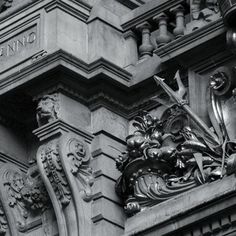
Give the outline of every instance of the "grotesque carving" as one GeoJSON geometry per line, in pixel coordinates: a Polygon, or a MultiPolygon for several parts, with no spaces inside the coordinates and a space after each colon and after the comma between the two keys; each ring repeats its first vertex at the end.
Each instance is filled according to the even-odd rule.
{"type": "Polygon", "coordinates": [[[37,110],[37,116],[36,116],[39,127],[55,120],[58,118],[59,110],[58,94],[53,94],[49,95],[46,95],[40,98],[38,103],[37,110]]]}
{"type": "Polygon", "coordinates": [[[193,22],[193,25],[192,30],[196,30],[196,29],[200,28],[213,20],[214,15],[216,15],[219,11],[218,7],[217,0],[191,0],[191,14],[193,22]]]}
{"type": "Polygon", "coordinates": [[[24,202],[27,209],[35,211],[40,211],[42,212],[48,207],[49,203],[49,197],[40,175],[38,168],[35,162],[33,161],[31,162],[31,166],[29,169],[27,173],[27,177],[25,179],[24,184],[24,188],[22,188],[21,192],[23,199],[24,202]]]}
{"type": "Polygon", "coordinates": [[[6,10],[12,6],[13,0],[0,0],[0,13],[6,10]]]}
{"type": "MultiPolygon", "coordinates": [[[[213,121],[214,130],[209,129],[205,123],[195,114],[183,99],[182,93],[173,91],[169,86],[165,84],[161,78],[155,77],[156,82],[165,90],[170,97],[173,104],[163,115],[161,119],[151,116],[148,112],[143,112],[134,119],[135,132],[127,137],[127,151],[122,154],[116,161],[117,168],[123,173],[117,182],[116,191],[122,197],[125,202],[125,209],[128,214],[131,215],[148,207],[171,198],[176,195],[199,185],[219,179],[228,174],[236,172],[236,143],[231,130],[231,137],[229,131],[234,128],[229,126],[229,121],[225,122],[220,109],[223,105],[217,105],[215,96],[221,96],[229,91],[231,87],[227,70],[220,69],[211,75],[209,90],[208,92],[211,99],[208,99],[209,106],[213,107],[212,115],[217,117],[218,129],[213,121]],[[195,128],[189,127],[189,118],[195,123],[195,128]]],[[[175,75],[180,80],[178,73],[175,75]]]]}
{"type": "Polygon", "coordinates": [[[3,200],[6,208],[11,208],[11,215],[9,210],[8,215],[10,222],[15,222],[14,230],[10,230],[14,235],[18,235],[17,231],[22,232],[27,231],[29,225],[33,219],[37,214],[42,214],[49,204],[49,199],[42,182],[36,165],[31,166],[27,174],[25,174],[13,165],[6,165],[1,168],[1,172],[3,183],[1,187],[2,195],[3,200]]]}

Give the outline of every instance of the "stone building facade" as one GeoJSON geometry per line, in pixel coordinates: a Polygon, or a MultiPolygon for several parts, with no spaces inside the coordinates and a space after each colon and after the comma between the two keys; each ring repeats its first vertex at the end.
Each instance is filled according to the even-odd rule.
{"type": "Polygon", "coordinates": [[[0,235],[11,236],[66,236],[173,235],[188,236],[212,235],[217,236],[236,235],[236,106],[235,57],[236,35],[235,28],[236,2],[231,0],[38,0],[0,0],[0,7],[0,235]]]}

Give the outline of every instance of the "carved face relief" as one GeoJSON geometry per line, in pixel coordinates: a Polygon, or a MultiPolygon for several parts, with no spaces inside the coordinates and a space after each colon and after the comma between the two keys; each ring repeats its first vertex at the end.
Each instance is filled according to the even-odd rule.
{"type": "Polygon", "coordinates": [[[227,79],[227,77],[224,72],[218,72],[216,73],[210,77],[210,87],[215,90],[218,90],[219,91],[224,89],[227,79]]]}
{"type": "Polygon", "coordinates": [[[82,157],[86,155],[86,151],[83,144],[81,142],[77,142],[74,147],[75,149],[75,151],[77,155],[82,157]]]}
{"type": "Polygon", "coordinates": [[[53,94],[55,95],[46,95],[41,98],[38,104],[37,109],[37,121],[39,126],[41,126],[48,123],[49,122],[51,122],[57,119],[58,117],[58,113],[59,107],[58,103],[57,94],[53,94]]]}
{"type": "Polygon", "coordinates": [[[12,190],[13,188],[15,192],[20,192],[23,187],[24,187],[24,183],[23,179],[21,175],[17,173],[16,173],[12,176],[12,180],[11,184],[12,190]]]}

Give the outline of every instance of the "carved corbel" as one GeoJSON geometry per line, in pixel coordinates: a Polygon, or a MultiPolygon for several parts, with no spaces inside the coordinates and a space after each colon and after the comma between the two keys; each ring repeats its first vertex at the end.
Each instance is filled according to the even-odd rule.
{"type": "Polygon", "coordinates": [[[37,170],[37,166],[32,166],[26,174],[23,172],[16,166],[12,164],[3,164],[0,170],[0,176],[1,180],[0,185],[0,199],[2,203],[2,208],[0,212],[0,225],[1,223],[0,233],[5,233],[7,224],[6,222],[6,218],[9,226],[10,235],[15,235],[13,236],[21,235],[21,233],[26,232],[34,225],[45,211],[50,204],[46,191],[37,170]]]}
{"type": "Polygon", "coordinates": [[[89,150],[88,146],[79,136],[69,133],[50,141],[44,144],[38,149],[37,158],[38,165],[44,182],[51,199],[57,219],[60,235],[66,235],[70,236],[75,235],[91,235],[91,214],[91,205],[89,202],[92,197],[91,185],[93,184],[93,177],[91,168],[89,166],[91,156],[89,150]]]}

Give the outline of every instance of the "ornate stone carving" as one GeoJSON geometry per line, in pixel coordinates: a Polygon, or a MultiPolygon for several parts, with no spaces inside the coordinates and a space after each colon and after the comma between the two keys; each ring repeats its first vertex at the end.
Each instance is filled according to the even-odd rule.
{"type": "Polygon", "coordinates": [[[212,18],[219,12],[217,1],[218,0],[191,0],[191,14],[193,22],[192,30],[196,30],[196,29],[200,28],[213,20],[212,18]]]}
{"type": "Polygon", "coordinates": [[[2,204],[0,202],[0,235],[5,235],[7,231],[8,227],[8,225],[5,214],[2,204]]]}
{"type": "Polygon", "coordinates": [[[90,158],[88,147],[83,141],[77,138],[72,138],[68,140],[67,147],[67,159],[68,157],[71,172],[75,177],[79,179],[81,186],[81,190],[83,191],[82,198],[87,201],[91,200],[92,194],[91,187],[93,183],[94,179],[93,177],[92,170],[88,165],[90,158]]]}
{"type": "MultiPolygon", "coordinates": [[[[135,132],[127,137],[127,151],[123,153],[116,161],[117,168],[123,173],[117,182],[116,191],[123,199],[125,203],[125,209],[129,215],[135,214],[137,212],[153,205],[171,198],[176,195],[199,185],[219,179],[227,174],[236,173],[236,143],[235,139],[236,133],[236,125],[224,119],[223,113],[228,111],[224,106],[228,106],[232,104],[228,100],[232,101],[231,92],[229,98],[225,97],[226,92],[232,91],[232,84],[229,78],[232,78],[225,68],[219,68],[211,77],[208,93],[210,98],[207,101],[212,108],[210,111],[213,128],[209,129],[207,125],[194,113],[183,98],[183,90],[178,72],[176,76],[179,86],[179,91],[175,92],[160,78],[155,76],[156,81],[166,92],[169,96],[173,104],[166,110],[161,119],[151,116],[148,112],[143,112],[134,119],[135,132]],[[195,124],[194,128],[189,126],[190,118],[195,124]],[[216,122],[212,119],[214,115],[216,122]]],[[[236,108],[234,104],[234,114],[236,114],[236,108]]]]}
{"type": "MultiPolygon", "coordinates": [[[[30,167],[28,172],[25,174],[13,165],[6,164],[1,167],[0,172],[2,181],[1,186],[1,200],[7,213],[7,217],[10,223],[10,230],[13,235],[18,235],[18,232],[24,232],[28,230],[30,224],[33,220],[35,216],[39,214],[41,215],[44,211],[49,205],[49,199],[47,195],[46,191],[42,182],[36,165],[30,167]]],[[[0,214],[2,219],[4,224],[4,217],[0,214]]]]}
{"type": "Polygon", "coordinates": [[[94,180],[92,170],[89,166],[91,156],[87,144],[82,139],[70,133],[67,135],[63,135],[59,138],[50,141],[39,148],[37,155],[37,160],[43,180],[49,193],[56,214],[60,235],[90,235],[90,227],[89,225],[91,220],[90,211],[90,204],[89,202],[92,198],[92,192],[91,187],[94,180]],[[72,226],[69,222],[76,222],[72,226]]]}
{"type": "Polygon", "coordinates": [[[39,152],[38,152],[42,161],[45,172],[55,192],[57,197],[60,201],[62,205],[68,205],[71,199],[71,192],[68,185],[61,163],[61,161],[59,155],[59,147],[58,140],[53,140],[45,145],[40,147],[39,152]]]}
{"type": "Polygon", "coordinates": [[[47,95],[45,95],[39,99],[37,109],[37,114],[36,116],[39,127],[55,120],[58,118],[59,110],[59,106],[58,95],[56,92],[55,94],[47,95]]]}
{"type": "Polygon", "coordinates": [[[12,6],[13,0],[1,0],[0,3],[0,13],[6,10],[12,6]]]}
{"type": "Polygon", "coordinates": [[[33,162],[35,161],[31,162],[31,166],[28,171],[24,182],[24,187],[23,187],[21,192],[25,206],[28,210],[44,212],[50,203],[49,201],[49,197],[40,175],[38,168],[35,162],[33,162]]]}

